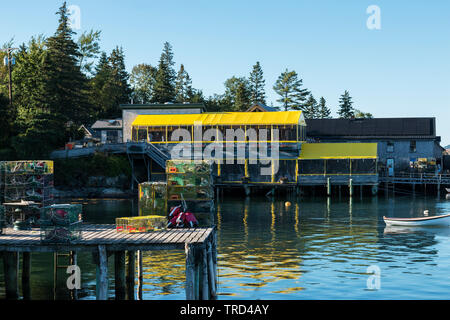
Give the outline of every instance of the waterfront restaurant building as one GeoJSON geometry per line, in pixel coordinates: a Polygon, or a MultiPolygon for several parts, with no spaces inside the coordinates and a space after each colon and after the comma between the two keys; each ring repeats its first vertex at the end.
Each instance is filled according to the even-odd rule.
{"type": "Polygon", "coordinates": [[[173,155],[172,150],[181,141],[171,141],[172,134],[178,129],[183,129],[190,134],[190,140],[182,142],[191,150],[192,160],[195,154],[194,149],[200,145],[202,150],[212,144],[223,146],[224,156],[215,158],[214,173],[219,184],[245,184],[325,185],[329,176],[334,184],[348,184],[350,178],[357,184],[378,184],[377,167],[377,143],[321,144],[306,144],[306,123],[302,111],[288,111],[284,112],[238,112],[183,114],[150,114],[137,116],[128,130],[133,142],[146,142],[156,147],[164,153],[173,155]],[[271,174],[261,175],[261,169],[267,167],[267,163],[254,159],[255,153],[250,152],[251,145],[256,142],[258,144],[266,144],[268,148],[267,154],[261,155],[261,149],[258,149],[257,158],[275,158],[273,144],[277,143],[279,151],[276,155],[277,169],[272,161],[268,166],[272,166],[271,174]],[[225,134],[228,128],[239,131],[243,134],[230,137],[225,134]],[[210,135],[205,139],[205,131],[218,132],[214,139],[210,135]],[[233,149],[226,149],[228,144],[233,144],[233,149]],[[229,163],[229,157],[237,160],[229,163]],[[201,132],[196,134],[198,130],[201,123],[201,132]]]}

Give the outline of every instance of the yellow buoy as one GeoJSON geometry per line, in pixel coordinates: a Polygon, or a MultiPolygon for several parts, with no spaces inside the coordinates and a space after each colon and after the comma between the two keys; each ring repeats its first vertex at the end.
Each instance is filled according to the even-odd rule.
{"type": "Polygon", "coordinates": [[[285,205],[286,207],[290,207],[291,206],[291,202],[286,202],[285,205]]]}

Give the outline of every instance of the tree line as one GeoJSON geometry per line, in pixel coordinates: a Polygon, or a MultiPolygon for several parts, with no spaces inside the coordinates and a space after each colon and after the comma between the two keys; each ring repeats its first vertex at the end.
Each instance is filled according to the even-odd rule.
{"type": "MultiPolygon", "coordinates": [[[[92,30],[77,36],[70,26],[67,6],[65,2],[57,12],[59,23],[54,35],[47,38],[41,35],[33,37],[27,44],[23,44],[14,52],[15,64],[12,71],[13,104],[8,101],[8,68],[4,66],[0,67],[0,126],[0,159],[12,158],[35,159],[48,156],[51,151],[62,146],[71,139],[81,139],[80,124],[91,125],[98,119],[112,119],[121,117],[120,104],[134,103],[138,104],[157,103],[204,103],[208,112],[245,111],[256,103],[266,104],[265,80],[261,64],[257,61],[247,77],[231,77],[224,82],[224,92],[206,97],[200,89],[193,88],[191,77],[182,63],[176,72],[172,45],[165,43],[158,63],[154,65],[143,63],[133,67],[131,73],[126,72],[124,48],[116,47],[110,53],[102,52],[99,44],[102,32],[92,30]]],[[[278,96],[279,110],[302,110],[307,118],[331,118],[331,111],[323,97],[317,101],[308,89],[304,88],[303,81],[295,71],[286,69],[278,78],[273,88],[278,96]]],[[[371,113],[364,113],[354,108],[352,98],[347,90],[341,97],[338,114],[340,118],[372,117],[371,113]]],[[[13,40],[3,45],[3,49],[13,46],[13,40]]],[[[4,59],[4,53],[0,51],[0,59],[4,59]]]]}

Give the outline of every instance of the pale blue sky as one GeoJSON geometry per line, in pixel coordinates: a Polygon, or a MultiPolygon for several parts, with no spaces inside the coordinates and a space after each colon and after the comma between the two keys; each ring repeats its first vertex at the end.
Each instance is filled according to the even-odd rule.
{"type": "MultiPolygon", "coordinates": [[[[450,1],[378,1],[304,1],[237,1],[233,0],[219,1],[196,0],[186,1],[141,1],[73,0],[67,5],[77,5],[81,10],[81,31],[93,29],[102,30],[101,48],[109,53],[117,44],[125,50],[127,70],[139,63],[157,64],[164,41],[169,41],[173,46],[177,68],[182,62],[193,79],[194,87],[202,89],[206,95],[223,92],[223,81],[232,76],[247,76],[256,60],[261,62],[265,76],[268,101],[278,105],[272,87],[280,73],[286,69],[296,70],[317,99],[324,95],[335,116],[339,97],[347,89],[354,98],[355,107],[379,117],[437,117],[437,134],[442,136],[442,145],[450,144],[450,74],[450,1]],[[381,11],[381,30],[369,30],[365,24],[369,16],[366,12],[368,5],[378,5],[381,11]]],[[[39,34],[52,35],[57,25],[56,11],[63,1],[17,1],[3,2],[0,35],[2,44],[14,36],[16,44],[28,41],[31,36],[39,34]]]]}

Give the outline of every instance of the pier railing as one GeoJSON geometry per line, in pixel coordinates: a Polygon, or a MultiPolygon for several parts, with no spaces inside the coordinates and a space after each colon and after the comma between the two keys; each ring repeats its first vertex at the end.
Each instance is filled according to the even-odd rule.
{"type": "Polygon", "coordinates": [[[431,184],[446,185],[450,185],[450,174],[421,173],[398,173],[393,176],[380,175],[380,182],[400,183],[409,184],[431,184]]]}

